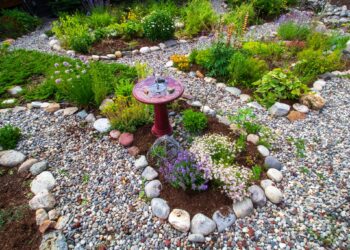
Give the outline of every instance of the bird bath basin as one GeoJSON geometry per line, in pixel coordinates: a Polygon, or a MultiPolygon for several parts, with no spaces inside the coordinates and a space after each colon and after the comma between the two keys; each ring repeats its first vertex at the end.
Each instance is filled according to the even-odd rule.
{"type": "Polygon", "coordinates": [[[164,78],[156,77],[150,77],[136,84],[133,89],[133,96],[139,101],[146,104],[150,104],[154,105],[155,118],[154,119],[154,124],[152,128],[152,132],[155,136],[160,137],[164,135],[168,135],[172,134],[172,127],[170,126],[167,108],[167,104],[175,100],[181,96],[184,92],[184,88],[182,84],[174,79],[169,77],[164,78]]]}

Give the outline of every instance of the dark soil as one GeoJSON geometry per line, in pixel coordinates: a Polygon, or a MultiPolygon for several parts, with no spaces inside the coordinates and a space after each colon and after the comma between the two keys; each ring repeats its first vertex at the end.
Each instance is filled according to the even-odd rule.
{"type": "Polygon", "coordinates": [[[147,124],[143,126],[137,129],[137,130],[134,134],[134,139],[133,146],[137,146],[141,152],[138,154],[143,155],[147,154],[148,151],[154,142],[157,138],[157,137],[152,134],[151,131],[153,124],[147,124]]]}
{"type": "Polygon", "coordinates": [[[182,209],[190,213],[191,217],[198,213],[202,213],[211,218],[214,212],[220,208],[227,206],[232,207],[232,200],[219,190],[210,184],[208,190],[201,192],[192,191],[192,190],[185,191],[181,189],[175,189],[160,176],[160,180],[162,184],[162,189],[160,197],[167,201],[171,209],[177,208],[182,209]]]}
{"type": "Polygon", "coordinates": [[[346,5],[349,10],[350,6],[350,1],[348,0],[331,0],[330,3],[334,5],[336,5],[340,7],[344,5],[346,5]]]}
{"type": "Polygon", "coordinates": [[[41,241],[41,236],[36,225],[34,212],[28,207],[28,202],[29,184],[29,180],[17,174],[17,169],[13,169],[9,170],[5,168],[0,168],[0,243],[1,249],[16,250],[14,249],[23,250],[34,250],[38,249],[41,241]]]}
{"type": "Polygon", "coordinates": [[[217,118],[209,117],[208,118],[208,126],[204,132],[206,134],[221,134],[230,137],[231,139],[235,139],[238,137],[228,126],[224,124],[219,122],[217,118]]]}
{"type": "Polygon", "coordinates": [[[154,42],[144,38],[137,38],[133,40],[128,42],[120,38],[108,38],[110,39],[105,39],[97,43],[96,43],[90,48],[89,53],[92,54],[100,55],[113,54],[117,51],[123,51],[130,50],[139,49],[146,46],[154,46],[158,44],[158,42],[154,42]]]}
{"type": "Polygon", "coordinates": [[[242,165],[246,167],[251,168],[256,165],[263,166],[264,164],[264,159],[258,151],[257,148],[257,146],[253,144],[248,142],[246,146],[246,150],[242,152],[238,155],[236,157],[236,161],[239,166],[243,166],[242,165]]]}

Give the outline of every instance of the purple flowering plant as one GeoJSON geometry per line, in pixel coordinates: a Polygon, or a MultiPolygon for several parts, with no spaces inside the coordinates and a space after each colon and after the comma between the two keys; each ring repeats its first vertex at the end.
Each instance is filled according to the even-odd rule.
{"type": "Polygon", "coordinates": [[[177,157],[174,161],[170,162],[166,162],[164,166],[160,168],[160,171],[163,175],[168,183],[169,183],[175,188],[189,189],[197,191],[202,191],[207,190],[210,173],[210,169],[203,164],[197,163],[193,154],[188,151],[184,150],[185,151],[180,151],[177,157]]]}

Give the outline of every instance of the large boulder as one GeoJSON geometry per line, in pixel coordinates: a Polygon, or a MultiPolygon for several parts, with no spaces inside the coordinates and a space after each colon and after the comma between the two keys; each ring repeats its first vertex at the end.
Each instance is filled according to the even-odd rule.
{"type": "Polygon", "coordinates": [[[8,150],[3,153],[2,154],[0,158],[0,166],[9,167],[15,167],[20,164],[24,162],[26,158],[26,156],[22,153],[18,151],[14,150],[8,150]]]}
{"type": "Polygon", "coordinates": [[[47,191],[44,191],[37,194],[29,201],[29,205],[32,210],[43,209],[48,210],[52,209],[55,205],[56,203],[55,199],[52,194],[47,191]]]}
{"type": "Polygon", "coordinates": [[[249,187],[248,190],[250,193],[250,197],[255,207],[261,207],[265,206],[267,200],[263,189],[256,185],[252,185],[254,186],[249,187]]]}
{"type": "Polygon", "coordinates": [[[197,213],[193,218],[191,224],[191,232],[194,234],[198,234],[207,235],[211,233],[215,230],[216,227],[216,223],[211,219],[204,215],[200,213],[197,213]]]}
{"type": "Polygon", "coordinates": [[[287,104],[277,102],[269,108],[269,113],[274,116],[281,117],[281,116],[285,116],[289,113],[290,109],[290,106],[287,104]]]}
{"type": "Polygon", "coordinates": [[[266,197],[273,203],[277,204],[281,202],[282,202],[283,198],[283,194],[277,187],[273,186],[268,186],[265,190],[266,197]]]}
{"type": "Polygon", "coordinates": [[[242,201],[234,203],[233,205],[233,209],[235,214],[237,218],[242,218],[251,214],[254,210],[252,200],[248,198],[244,198],[242,201]]]}
{"type": "Polygon", "coordinates": [[[151,206],[153,214],[159,218],[163,219],[167,219],[170,212],[170,208],[166,201],[160,198],[153,198],[151,202],[151,206]]]}
{"type": "Polygon", "coordinates": [[[38,194],[45,191],[49,191],[55,186],[56,182],[56,181],[52,174],[48,171],[45,171],[40,174],[32,181],[31,186],[31,190],[34,194],[38,194]]]}
{"type": "Polygon", "coordinates": [[[212,217],[213,221],[215,221],[216,224],[219,232],[221,232],[225,230],[225,229],[229,227],[236,221],[236,217],[234,213],[231,208],[227,207],[229,208],[225,208],[215,211],[212,217]]]}
{"type": "Polygon", "coordinates": [[[159,196],[160,194],[161,188],[162,190],[162,185],[160,181],[158,180],[153,180],[146,184],[145,189],[145,193],[148,198],[155,198],[159,196]]]}
{"type": "Polygon", "coordinates": [[[326,102],[320,95],[311,93],[312,94],[307,94],[302,96],[300,99],[300,103],[306,106],[311,109],[318,110],[322,109],[325,106],[326,102]]]}
{"type": "Polygon", "coordinates": [[[187,211],[179,209],[174,209],[170,214],[168,220],[171,225],[176,229],[182,232],[188,232],[191,226],[190,215],[187,211]]]}

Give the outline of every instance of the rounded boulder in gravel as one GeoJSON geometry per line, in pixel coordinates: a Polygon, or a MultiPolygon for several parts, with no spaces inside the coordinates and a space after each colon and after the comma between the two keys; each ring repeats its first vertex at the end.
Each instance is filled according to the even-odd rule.
{"type": "Polygon", "coordinates": [[[9,167],[15,167],[24,162],[26,158],[26,156],[22,153],[18,151],[14,150],[10,150],[3,152],[0,158],[0,166],[9,167]]]}

